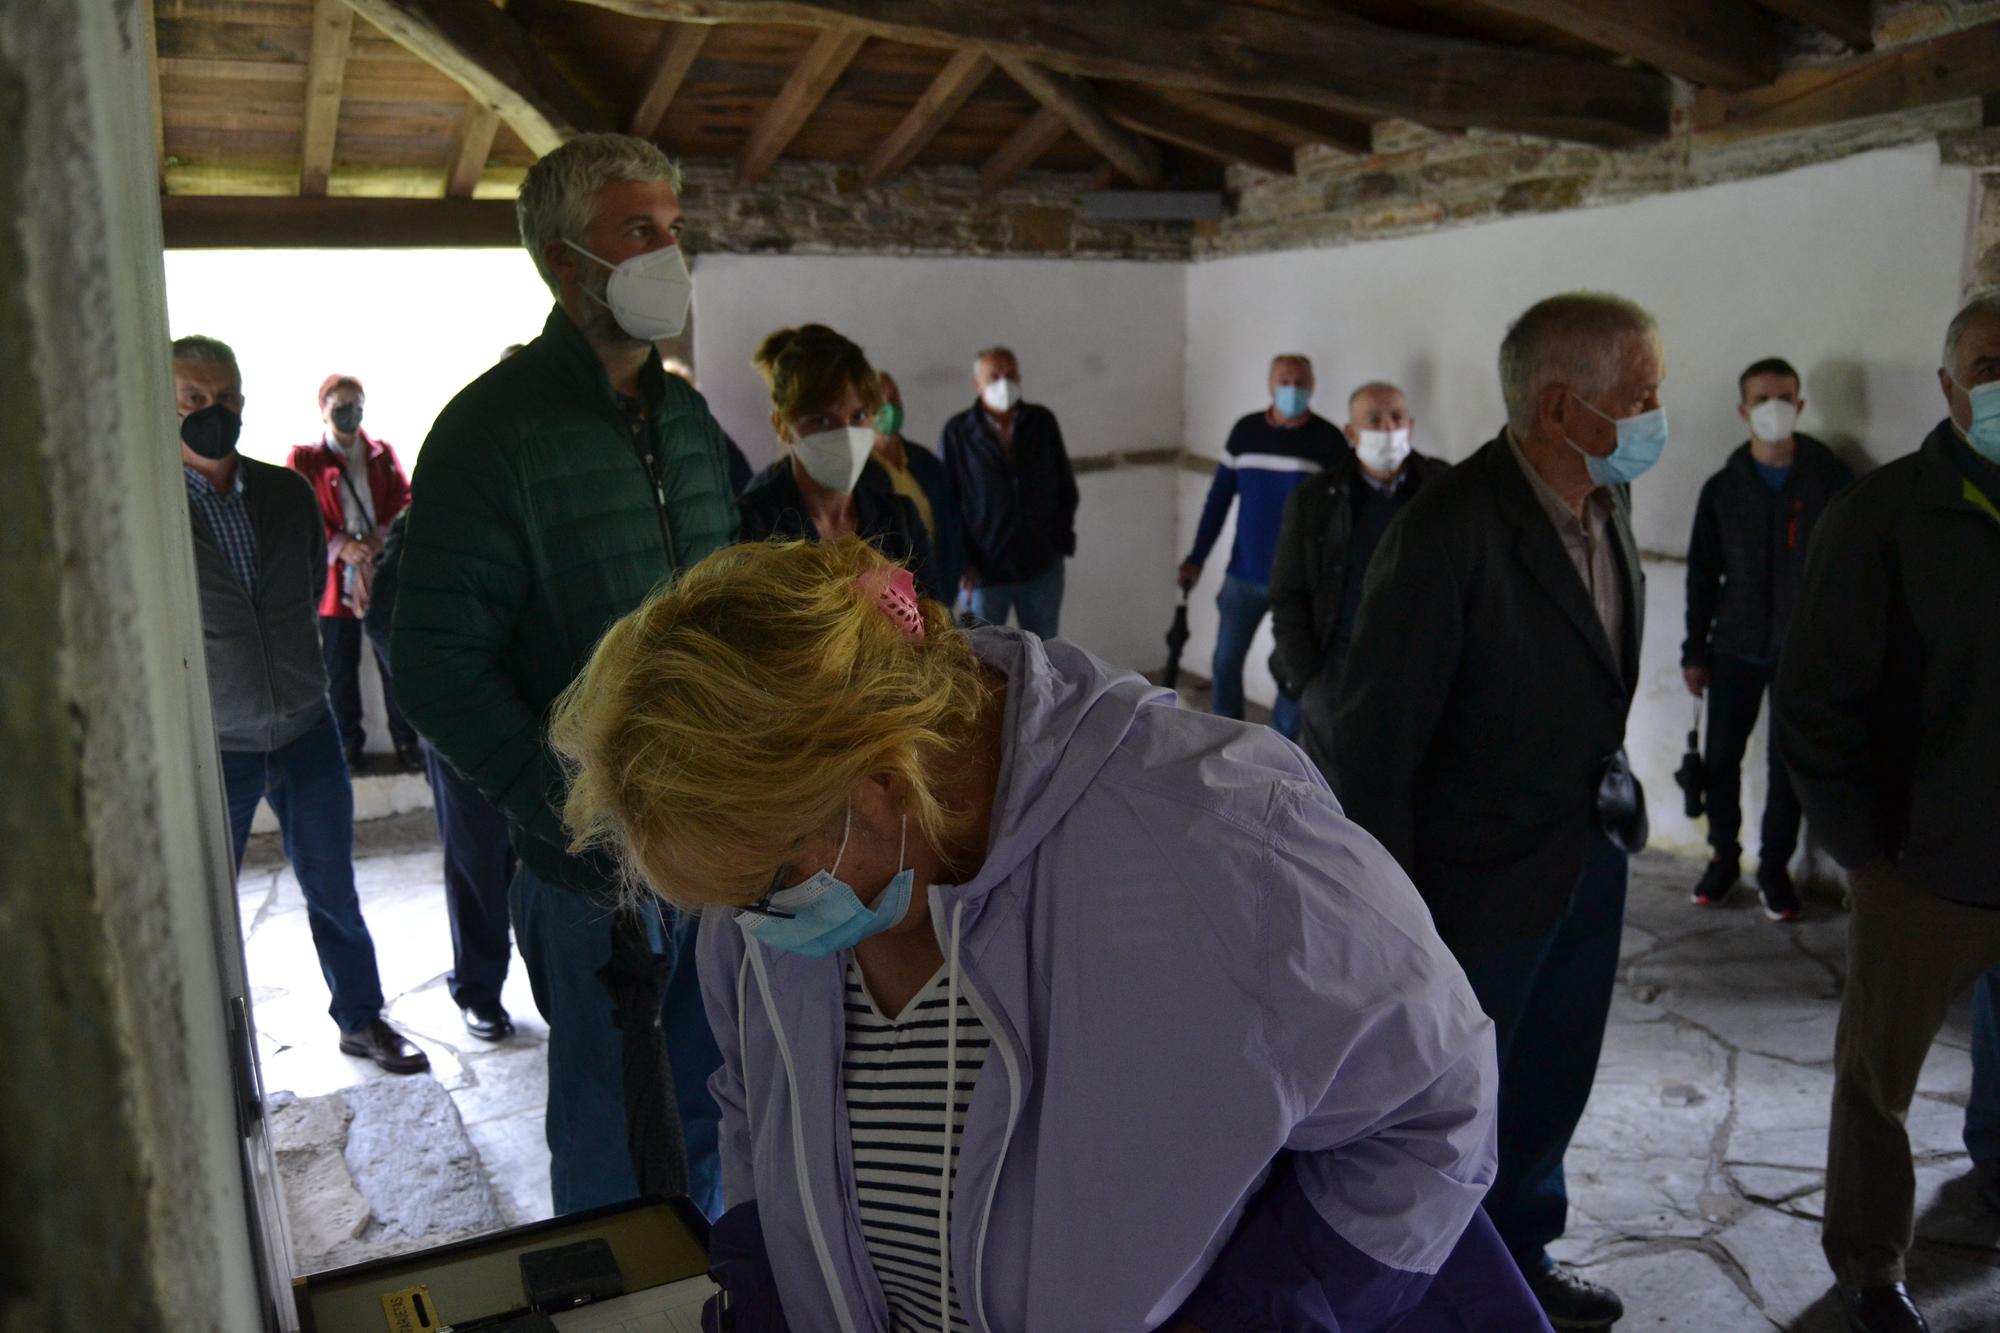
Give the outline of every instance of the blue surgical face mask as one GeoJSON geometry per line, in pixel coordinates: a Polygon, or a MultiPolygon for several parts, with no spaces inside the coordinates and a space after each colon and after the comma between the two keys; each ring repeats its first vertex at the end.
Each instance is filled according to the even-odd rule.
{"type": "Polygon", "coordinates": [[[1964,433],[1970,447],[1990,462],[2000,464],[2000,380],[1969,387],[1961,384],[1953,376],[1953,381],[1967,396],[1971,411],[1971,425],[1964,433]]]}
{"type": "Polygon", "coordinates": [[[1571,396],[1593,413],[1615,424],[1616,442],[1612,455],[1600,458],[1587,452],[1565,437],[1565,442],[1584,456],[1590,477],[1599,486],[1628,484],[1651,468],[1661,456],[1668,441],[1668,426],[1664,408],[1657,408],[1625,418],[1613,418],[1572,392],[1571,396]]]}
{"type": "MultiPolygon", "coordinates": [[[[762,903],[735,913],[738,925],[752,938],[774,949],[815,958],[835,954],[900,923],[908,913],[913,890],[914,868],[903,868],[887,885],[872,908],[863,906],[851,887],[835,875],[852,833],[852,813],[850,806],[840,851],[832,868],[818,872],[800,884],[768,895],[762,903]]],[[[907,849],[907,818],[905,814],[899,865],[907,849]]]]}
{"type": "Polygon", "coordinates": [[[1281,385],[1274,391],[1274,404],[1279,415],[1288,419],[1299,416],[1307,410],[1311,396],[1311,389],[1292,385],[1281,385]]]}

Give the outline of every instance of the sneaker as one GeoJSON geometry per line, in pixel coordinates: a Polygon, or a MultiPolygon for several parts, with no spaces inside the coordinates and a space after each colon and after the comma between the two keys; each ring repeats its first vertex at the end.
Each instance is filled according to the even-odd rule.
{"type": "Polygon", "coordinates": [[[1527,1282],[1552,1326],[1557,1329],[1590,1330],[1608,1328],[1622,1318],[1624,1309],[1621,1299],[1609,1289],[1585,1280],[1563,1266],[1552,1265],[1536,1274],[1526,1275],[1527,1282]]]}
{"type": "Polygon", "coordinates": [[[1738,882],[1739,872],[1737,864],[1717,859],[1710,862],[1694,889],[1692,895],[1692,901],[1696,906],[1709,907],[1718,906],[1728,898],[1738,882]]]}
{"type": "Polygon", "coordinates": [[[1787,868],[1780,864],[1765,863],[1759,867],[1756,878],[1757,888],[1765,915],[1772,921],[1789,922],[1797,920],[1801,914],[1802,904],[1796,892],[1787,868]]]}

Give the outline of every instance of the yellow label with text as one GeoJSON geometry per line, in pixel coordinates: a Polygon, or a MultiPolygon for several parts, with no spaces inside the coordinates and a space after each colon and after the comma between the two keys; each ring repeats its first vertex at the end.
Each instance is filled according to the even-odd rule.
{"type": "Polygon", "coordinates": [[[383,1294],[381,1298],[389,1333],[431,1333],[442,1326],[426,1286],[416,1286],[383,1294]]]}

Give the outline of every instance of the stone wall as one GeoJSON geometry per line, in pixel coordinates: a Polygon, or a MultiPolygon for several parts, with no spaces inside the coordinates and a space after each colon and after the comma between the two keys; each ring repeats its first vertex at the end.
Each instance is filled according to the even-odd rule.
{"type": "Polygon", "coordinates": [[[688,243],[693,253],[796,254],[865,253],[873,254],[1179,260],[1189,258],[1194,225],[1186,222],[1104,222],[1083,218],[1080,197],[1093,186],[1089,174],[1030,172],[991,199],[980,196],[976,170],[968,167],[918,167],[883,185],[869,186],[855,166],[781,161],[762,182],[748,188],[736,184],[734,163],[692,158],[683,163],[688,243]]]}

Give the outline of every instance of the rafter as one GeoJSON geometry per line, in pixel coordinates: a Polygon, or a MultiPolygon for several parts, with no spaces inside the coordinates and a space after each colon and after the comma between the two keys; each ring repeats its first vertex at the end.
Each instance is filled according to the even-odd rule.
{"type": "Polygon", "coordinates": [[[877,147],[863,167],[863,179],[871,184],[881,183],[903,172],[994,70],[993,61],[980,50],[956,51],[899,125],[877,147]]]}
{"type": "Polygon", "coordinates": [[[1247,98],[1225,98],[1183,89],[1154,89],[1156,95],[1208,119],[1296,148],[1316,144],[1363,156],[1373,151],[1372,128],[1368,123],[1317,107],[1247,98]]]}
{"type": "Polygon", "coordinates": [[[334,152],[341,99],[354,16],[346,0],[315,0],[304,102],[299,193],[305,196],[323,196],[327,192],[334,152]]]}
{"type": "Polygon", "coordinates": [[[518,20],[488,4],[448,0],[348,0],[356,12],[421,59],[456,82],[475,99],[492,108],[537,155],[547,153],[576,133],[610,128],[593,103],[553,63],[518,20]]]}
{"type": "Polygon", "coordinates": [[[631,134],[646,138],[653,138],[713,28],[708,25],[674,24],[663,37],[653,57],[645,90],[632,115],[628,127],[631,134]]]}
{"type": "Polygon", "coordinates": [[[904,43],[950,47],[976,46],[1073,75],[1302,102],[1374,119],[1395,115],[1442,127],[1480,127],[1618,146],[1660,140],[1669,130],[1673,86],[1663,74],[1579,57],[1383,27],[1318,6],[1296,12],[1245,0],[1009,0],[1002,3],[939,4],[936,0],[587,0],[602,7],[650,18],[801,25],[858,32],[904,43]]]}
{"type": "Polygon", "coordinates": [[[1778,74],[1776,31],[1770,16],[1745,0],[1676,0],[1672,3],[1633,3],[1629,0],[1478,0],[1478,7],[1543,23],[1611,52],[1628,56],[1691,81],[1735,91],[1767,84],[1778,74]]]}
{"type": "Polygon", "coordinates": [[[1050,72],[1032,63],[1003,55],[996,60],[1009,77],[1031,94],[1036,101],[1062,118],[1067,128],[1107,159],[1135,184],[1145,188],[1157,183],[1163,170],[1159,149],[1144,138],[1114,124],[1106,114],[1093,87],[1085,81],[1050,72]]]}
{"type": "Polygon", "coordinates": [[[1108,85],[1099,91],[1106,114],[1116,123],[1136,133],[1147,135],[1223,162],[1247,164],[1278,175],[1292,175],[1295,167],[1292,148],[1238,127],[1208,119],[1157,94],[1131,86],[1108,85]]]}
{"type": "Polygon", "coordinates": [[[174,195],[162,198],[163,239],[167,249],[305,247],[311,248],[510,247],[520,244],[514,205],[507,200],[253,197],[174,195]]]}
{"type": "Polygon", "coordinates": [[[737,179],[740,184],[751,184],[766,174],[829,92],[866,41],[866,34],[854,31],[829,29],[820,33],[774,101],[767,107],[738,156],[737,179]]]}
{"type": "Polygon", "coordinates": [[[1046,154],[1066,134],[1067,128],[1062,116],[1044,106],[982,164],[979,173],[980,193],[989,197],[1000,192],[1016,177],[1046,154]]]}
{"type": "Polygon", "coordinates": [[[1873,49],[1873,20],[1871,0],[1761,0],[1765,7],[1795,21],[1827,32],[1857,51],[1867,51],[1873,49]]]}
{"type": "Polygon", "coordinates": [[[470,198],[481,178],[499,127],[499,114],[475,99],[468,98],[454,137],[446,174],[445,193],[447,197],[470,198]]]}
{"type": "Polygon", "coordinates": [[[1731,139],[1766,133],[1798,130],[1982,96],[2000,87],[2000,21],[1989,22],[1913,45],[1787,72],[1769,87],[1728,95],[1705,90],[1695,99],[1694,130],[1710,139],[1731,139]]]}

